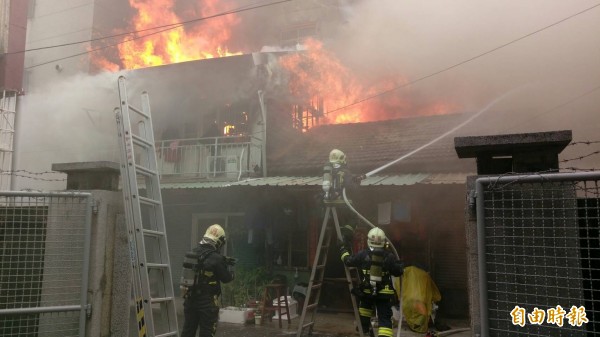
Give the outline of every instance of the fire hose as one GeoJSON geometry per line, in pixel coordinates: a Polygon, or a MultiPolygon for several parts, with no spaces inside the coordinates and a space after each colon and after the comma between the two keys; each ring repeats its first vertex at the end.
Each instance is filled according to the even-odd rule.
{"type": "Polygon", "coordinates": [[[498,102],[518,89],[519,88],[515,88],[505,93],[499,97],[494,100],[485,107],[475,114],[470,117],[466,120],[460,124],[429,142],[390,162],[365,174],[366,177],[369,177],[397,163],[430,146],[449,135],[457,131],[488,110],[498,102]]]}
{"type": "MultiPolygon", "coordinates": [[[[460,129],[488,110],[498,102],[502,100],[509,95],[521,87],[511,90],[498,97],[482,109],[455,127],[439,136],[427,143],[386,164],[365,174],[367,178],[419,152],[460,129]]],[[[342,193],[344,202],[352,212],[356,214],[360,219],[372,228],[376,227],[353,207],[346,196],[346,189],[343,188],[342,193]]],[[[400,303],[400,316],[397,331],[397,336],[400,337],[402,317],[402,303],[400,303]]],[[[398,260],[400,257],[394,245],[389,245],[398,260]]],[[[452,333],[462,331],[462,328],[448,331],[452,333]]],[[[386,240],[390,242],[389,238],[386,235],[386,240]]],[[[438,336],[442,336],[442,334],[438,334],[438,336]]]]}

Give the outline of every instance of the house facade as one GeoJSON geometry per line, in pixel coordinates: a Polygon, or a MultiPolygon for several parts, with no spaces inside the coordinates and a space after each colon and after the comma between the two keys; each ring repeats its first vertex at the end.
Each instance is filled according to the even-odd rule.
{"type": "MultiPolygon", "coordinates": [[[[279,59],[291,52],[262,52],[133,70],[125,73],[132,92],[147,91],[150,96],[158,156],[174,283],[179,281],[183,255],[196,244],[207,226],[216,222],[223,224],[231,237],[226,252],[240,260],[238,268],[264,268],[273,274],[285,275],[291,288],[308,280],[324,209],[320,200],[322,167],[331,148],[339,148],[348,155],[351,171],[366,173],[425,144],[461,121],[461,115],[408,118],[401,120],[341,125],[319,125],[319,119],[324,117],[323,105],[319,101],[305,100],[290,95],[284,72],[279,67],[279,59]]],[[[349,195],[358,211],[386,231],[407,264],[418,265],[431,272],[443,296],[442,308],[450,315],[467,315],[467,290],[463,214],[465,198],[464,184],[466,176],[475,169],[472,162],[457,159],[450,141],[434,145],[367,180],[349,195]]],[[[27,49],[76,40],[89,40],[111,34],[113,11],[127,12],[126,4],[110,0],[76,1],[72,7],[54,7],[54,0],[38,0],[30,2],[27,49]]],[[[96,45],[92,43],[68,47],[69,53],[62,49],[26,54],[26,92],[42,88],[46,83],[63,79],[81,72],[92,73],[96,70],[88,57],[59,60],[62,56],[81,53],[96,45]]],[[[316,4],[307,2],[307,7],[292,2],[269,24],[280,25],[280,36],[271,36],[261,45],[294,46],[307,36],[325,36],[329,25],[320,19],[335,17],[316,4]]],[[[338,281],[341,265],[335,254],[331,254],[331,270],[327,276],[328,288],[346,291],[338,281]]],[[[364,238],[367,228],[350,215],[344,214],[343,221],[357,222],[355,248],[364,247],[364,238]]],[[[335,310],[348,310],[347,303],[338,303],[338,297],[322,299],[322,305],[335,310]]],[[[338,7],[325,8],[341,13],[338,7]]]]}
{"type": "MultiPolygon", "coordinates": [[[[291,292],[296,286],[308,283],[325,209],[322,202],[322,168],[331,149],[338,148],[347,153],[350,170],[357,173],[366,173],[418,148],[464,120],[462,115],[418,117],[377,122],[318,126],[305,130],[295,128],[292,119],[296,102],[278,94],[280,90],[259,77],[254,77],[241,87],[246,88],[247,95],[240,94],[239,80],[227,82],[227,73],[212,65],[201,71],[191,69],[215,62],[228,69],[239,63],[238,73],[259,74],[251,54],[238,57],[153,68],[135,72],[134,80],[156,76],[165,84],[166,73],[203,74],[203,76],[180,76],[182,105],[203,112],[204,103],[194,103],[193,99],[214,103],[220,99],[223,107],[239,107],[228,116],[247,116],[241,127],[228,120],[216,119],[210,113],[184,114],[185,118],[157,116],[158,129],[166,122],[182,122],[174,133],[165,133],[167,138],[157,137],[165,217],[167,226],[174,282],[179,279],[184,254],[200,240],[206,227],[214,223],[222,223],[230,237],[226,253],[239,259],[238,270],[264,269],[272,275],[285,275],[291,292]],[[220,73],[223,88],[213,81],[207,86],[189,84],[211,76],[212,72],[220,73]],[[212,96],[211,90],[226,93],[227,89],[237,92],[235,103],[228,103],[227,94],[212,96]],[[199,131],[206,123],[216,127],[207,135],[199,131]],[[190,92],[209,92],[200,98],[190,92]],[[186,130],[197,131],[196,138],[186,130]]],[[[474,162],[457,159],[451,139],[440,141],[399,163],[363,181],[359,188],[347,192],[355,208],[373,223],[383,228],[407,265],[417,265],[431,273],[443,296],[439,309],[447,316],[466,317],[468,313],[466,251],[464,220],[466,176],[475,170],[474,162]]],[[[342,266],[336,254],[332,251],[325,279],[326,294],[339,294],[346,291],[342,266]]],[[[364,248],[368,227],[342,206],[340,220],[356,225],[354,249],[364,248]]],[[[321,307],[337,311],[349,311],[350,297],[322,295],[321,307]]],[[[261,55],[275,63],[279,55],[261,55]]],[[[153,108],[161,112],[169,109],[153,108]]]]}

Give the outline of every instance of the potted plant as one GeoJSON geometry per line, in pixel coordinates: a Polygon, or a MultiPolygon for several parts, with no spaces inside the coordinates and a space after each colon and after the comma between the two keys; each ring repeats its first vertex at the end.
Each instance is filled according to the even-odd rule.
{"type": "MultiPolygon", "coordinates": [[[[222,285],[222,294],[221,299],[222,303],[221,316],[221,321],[237,323],[242,323],[254,320],[256,322],[256,314],[259,309],[265,284],[269,281],[268,274],[264,268],[248,268],[240,267],[236,269],[234,281],[222,285]]],[[[262,317],[260,314],[258,320],[260,321],[262,317]]]]}
{"type": "Polygon", "coordinates": [[[235,277],[232,282],[222,285],[222,301],[224,306],[228,306],[245,307],[250,305],[248,303],[262,299],[262,295],[264,290],[264,286],[268,284],[269,276],[265,269],[266,268],[248,268],[241,267],[236,268],[235,277]]]}

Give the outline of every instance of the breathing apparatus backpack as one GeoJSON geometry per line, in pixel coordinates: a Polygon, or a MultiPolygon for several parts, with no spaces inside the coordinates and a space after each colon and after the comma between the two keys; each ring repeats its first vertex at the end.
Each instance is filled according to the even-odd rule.
{"type": "Polygon", "coordinates": [[[341,197],[342,190],[344,185],[345,173],[341,164],[333,163],[328,163],[324,166],[323,173],[323,180],[322,187],[325,194],[325,200],[333,200],[337,199],[341,197]]]}
{"type": "Polygon", "coordinates": [[[378,289],[381,289],[381,285],[383,278],[383,270],[384,252],[384,248],[376,248],[371,251],[369,255],[370,255],[371,263],[369,271],[369,283],[371,287],[373,296],[375,295],[378,289]]]}
{"type": "Polygon", "coordinates": [[[198,250],[194,249],[194,250],[187,252],[184,257],[182,275],[180,279],[180,288],[188,290],[192,290],[198,285],[200,276],[203,272],[204,261],[205,261],[209,254],[215,250],[207,250],[198,255],[198,250]]]}

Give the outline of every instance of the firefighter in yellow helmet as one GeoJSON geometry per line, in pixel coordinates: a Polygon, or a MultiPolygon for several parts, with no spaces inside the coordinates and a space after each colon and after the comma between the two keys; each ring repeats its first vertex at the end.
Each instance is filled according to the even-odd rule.
{"type": "Polygon", "coordinates": [[[362,181],[366,177],[363,175],[353,175],[347,167],[347,159],[345,153],[338,149],[332,149],[329,155],[329,161],[325,164],[323,172],[323,182],[322,186],[324,193],[324,199],[326,202],[330,201],[341,200],[342,196],[342,190],[345,188],[353,188],[362,181]]]}
{"type": "Polygon", "coordinates": [[[341,258],[344,264],[349,267],[356,267],[359,272],[361,282],[358,288],[351,291],[359,298],[359,312],[362,331],[374,336],[371,326],[371,318],[377,315],[378,321],[378,337],[389,337],[393,336],[392,323],[392,306],[396,296],[393,286],[392,276],[402,276],[404,267],[394,254],[387,249],[387,240],[384,231],[378,227],[374,227],[368,232],[367,239],[368,248],[352,256],[343,243],[340,243],[341,258]]]}
{"type": "MultiPolygon", "coordinates": [[[[353,175],[347,167],[347,158],[344,152],[338,149],[333,149],[329,154],[329,158],[324,168],[322,188],[324,193],[323,198],[324,203],[329,204],[344,205],[343,194],[343,189],[351,190],[355,189],[365,177],[364,175],[353,175]]],[[[356,222],[352,220],[353,214],[345,207],[338,207],[338,216],[342,224],[341,230],[343,238],[347,247],[352,247],[352,242],[354,239],[354,233],[356,222]]]]}
{"type": "Polygon", "coordinates": [[[233,280],[234,276],[233,271],[229,269],[235,264],[235,259],[227,257],[221,254],[221,248],[226,244],[226,237],[225,232],[221,226],[217,224],[209,226],[198,246],[186,255],[180,289],[184,298],[184,324],[182,330],[181,337],[195,337],[198,329],[200,329],[199,337],[213,337],[216,332],[219,312],[218,299],[221,293],[221,283],[227,283],[233,280]]]}

